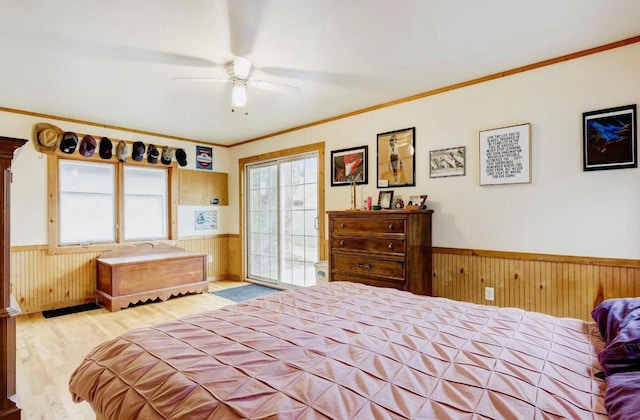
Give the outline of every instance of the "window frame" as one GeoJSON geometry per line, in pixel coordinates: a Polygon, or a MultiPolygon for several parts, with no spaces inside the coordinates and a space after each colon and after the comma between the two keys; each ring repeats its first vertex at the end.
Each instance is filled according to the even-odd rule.
{"type": "Polygon", "coordinates": [[[168,212],[167,225],[168,238],[156,240],[152,242],[169,242],[177,239],[177,228],[179,185],[177,162],[173,161],[170,165],[150,164],[144,161],[139,162],[131,160],[124,162],[118,161],[114,158],[106,160],[95,157],[89,158],[71,156],[60,156],[56,154],[47,155],[48,222],[48,254],[67,254],[85,252],[102,252],[112,250],[123,245],[134,245],[148,241],[124,241],[124,226],[122,222],[124,218],[124,167],[130,165],[138,165],[156,168],[163,168],[167,170],[168,193],[168,212]],[[89,162],[115,164],[115,199],[116,207],[115,211],[116,227],[115,242],[107,243],[79,245],[80,244],[64,245],[59,244],[59,211],[60,207],[59,180],[59,160],[71,160],[89,162]]]}

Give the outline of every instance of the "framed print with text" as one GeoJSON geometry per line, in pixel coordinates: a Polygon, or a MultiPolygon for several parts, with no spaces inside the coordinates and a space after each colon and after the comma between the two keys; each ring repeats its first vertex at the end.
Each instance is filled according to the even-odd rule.
{"type": "Polygon", "coordinates": [[[479,136],[480,168],[480,185],[491,185],[525,183],[531,183],[531,123],[481,131],[479,136]]]}

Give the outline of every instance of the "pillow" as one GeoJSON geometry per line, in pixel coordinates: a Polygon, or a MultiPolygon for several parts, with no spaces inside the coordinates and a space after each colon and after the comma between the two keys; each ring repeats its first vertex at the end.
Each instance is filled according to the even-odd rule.
{"type": "Polygon", "coordinates": [[[640,412],[640,372],[627,372],[625,373],[618,373],[607,377],[604,401],[605,407],[609,415],[610,419],[633,419],[637,417],[640,412]]]}
{"type": "Polygon", "coordinates": [[[620,372],[640,371],[640,298],[625,298],[623,299],[610,299],[603,302],[592,311],[592,316],[598,325],[600,332],[605,340],[605,346],[598,356],[601,364],[607,376],[620,372]]]}

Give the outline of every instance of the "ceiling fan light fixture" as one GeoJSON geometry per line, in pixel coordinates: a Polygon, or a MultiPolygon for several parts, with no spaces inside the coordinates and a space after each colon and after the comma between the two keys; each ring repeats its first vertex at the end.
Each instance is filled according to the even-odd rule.
{"type": "Polygon", "coordinates": [[[250,73],[252,64],[250,60],[244,57],[240,56],[234,56],[233,67],[235,76],[239,78],[244,79],[248,78],[250,73]]]}
{"type": "Polygon", "coordinates": [[[234,107],[241,108],[246,105],[247,99],[246,86],[242,85],[234,84],[232,92],[232,104],[234,107]]]}

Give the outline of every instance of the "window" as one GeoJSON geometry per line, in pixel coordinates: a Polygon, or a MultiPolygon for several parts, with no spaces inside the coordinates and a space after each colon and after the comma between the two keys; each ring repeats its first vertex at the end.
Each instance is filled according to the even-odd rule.
{"type": "Polygon", "coordinates": [[[91,163],[69,160],[60,160],[59,176],[60,190],[59,198],[60,218],[59,226],[60,244],[64,245],[97,242],[115,242],[115,168],[114,164],[91,163]]]}
{"type": "Polygon", "coordinates": [[[170,197],[177,197],[177,177],[173,175],[175,170],[174,165],[159,166],[142,163],[124,163],[72,159],[51,155],[49,159],[49,188],[51,199],[49,209],[50,218],[49,243],[50,250],[76,249],[80,246],[94,250],[99,247],[110,250],[115,244],[127,241],[143,241],[169,239],[176,237],[176,228],[177,202],[170,197]]]}
{"type": "Polygon", "coordinates": [[[167,205],[168,200],[167,181],[167,171],[163,169],[139,167],[124,167],[124,240],[133,240],[167,239],[168,216],[167,205]]]}

